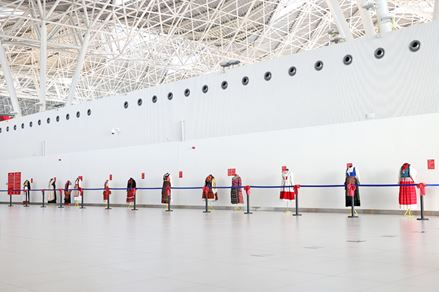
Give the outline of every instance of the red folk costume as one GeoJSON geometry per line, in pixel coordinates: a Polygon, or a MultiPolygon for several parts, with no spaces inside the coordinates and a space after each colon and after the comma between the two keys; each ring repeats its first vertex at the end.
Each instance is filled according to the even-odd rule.
{"type": "Polygon", "coordinates": [[[104,184],[103,196],[103,200],[106,201],[108,200],[111,193],[109,182],[109,180],[106,180],[104,184]]]}
{"type": "Polygon", "coordinates": [[[400,186],[399,195],[399,203],[401,208],[407,209],[411,209],[412,206],[416,206],[417,202],[416,189],[414,178],[416,175],[416,170],[412,168],[409,163],[404,163],[400,169],[399,182],[400,186]]]}
{"type": "Polygon", "coordinates": [[[80,176],[75,180],[74,191],[74,197],[75,203],[79,203],[81,200],[82,195],[83,197],[82,179],[82,177],[80,176]]]}
{"type": "Polygon", "coordinates": [[[293,184],[294,184],[293,179],[291,172],[287,169],[284,171],[282,171],[282,179],[281,184],[280,199],[283,200],[294,200],[295,198],[295,194],[293,184]]]}
{"type": "Polygon", "coordinates": [[[236,175],[232,178],[231,198],[231,204],[242,204],[244,203],[242,191],[242,182],[241,178],[238,174],[234,174],[236,175]]]}
{"type": "Polygon", "coordinates": [[[136,193],[136,183],[134,179],[132,178],[131,177],[128,181],[127,186],[127,196],[126,201],[127,203],[131,203],[135,201],[134,200],[136,193]]]}
{"type": "Polygon", "coordinates": [[[64,191],[64,204],[66,205],[70,205],[71,201],[71,191],[70,187],[71,185],[71,181],[69,180],[67,180],[65,184],[64,191]]]}
{"type": "Polygon", "coordinates": [[[211,175],[211,174],[207,176],[205,180],[205,185],[203,188],[202,199],[214,200],[218,200],[218,197],[216,187],[216,181],[213,175],[211,175]]]}
{"type": "Polygon", "coordinates": [[[166,173],[163,177],[162,194],[161,203],[163,204],[167,204],[169,203],[169,199],[171,195],[171,177],[169,173],[166,173]]]}

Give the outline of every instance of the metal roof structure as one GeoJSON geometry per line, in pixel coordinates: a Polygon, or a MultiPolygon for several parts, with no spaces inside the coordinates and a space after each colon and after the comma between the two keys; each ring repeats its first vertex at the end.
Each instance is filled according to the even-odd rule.
{"type": "Polygon", "coordinates": [[[312,49],[365,36],[374,36],[385,29],[396,30],[418,23],[431,21],[438,9],[433,0],[193,0],[4,0],[0,0],[0,113],[28,114],[63,105],[153,86],[220,70],[222,61],[239,60],[241,65],[312,49]]]}

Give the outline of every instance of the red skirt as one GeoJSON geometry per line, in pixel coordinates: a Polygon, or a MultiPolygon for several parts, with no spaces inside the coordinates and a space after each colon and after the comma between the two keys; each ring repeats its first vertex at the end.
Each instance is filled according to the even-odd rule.
{"type": "Polygon", "coordinates": [[[108,188],[109,189],[105,188],[105,190],[103,192],[103,199],[104,201],[108,200],[111,193],[111,190],[108,188]]]}
{"type": "Polygon", "coordinates": [[[134,202],[135,194],[136,194],[136,190],[134,189],[129,189],[127,192],[127,197],[126,202],[129,203],[134,202]]]}
{"type": "Polygon", "coordinates": [[[280,192],[280,199],[283,200],[294,200],[295,198],[295,192],[293,191],[284,191],[284,190],[280,192]]]}
{"type": "Polygon", "coordinates": [[[410,184],[414,184],[414,181],[410,178],[402,178],[400,181],[401,187],[400,185],[399,196],[399,204],[402,205],[416,205],[417,203],[416,188],[414,185],[407,185],[410,184]]]}

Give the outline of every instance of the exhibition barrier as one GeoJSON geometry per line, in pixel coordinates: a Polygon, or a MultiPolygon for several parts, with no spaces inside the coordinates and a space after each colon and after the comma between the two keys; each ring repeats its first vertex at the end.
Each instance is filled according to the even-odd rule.
{"type": "MultiPolygon", "coordinates": [[[[215,189],[244,189],[246,193],[246,212],[243,214],[253,214],[250,211],[250,199],[251,189],[273,189],[294,188],[295,194],[295,211],[293,216],[302,216],[299,212],[299,188],[347,188],[349,196],[353,196],[354,191],[357,186],[352,184],[347,185],[343,184],[309,184],[301,185],[297,184],[284,186],[274,185],[257,185],[235,186],[216,186],[215,189]]],[[[424,215],[424,197],[426,194],[426,187],[439,187],[439,184],[412,183],[414,184],[404,184],[404,186],[414,186],[420,189],[420,199],[421,217],[417,220],[429,220],[424,215]]],[[[42,192],[42,201],[41,206],[42,208],[46,207],[45,202],[45,191],[54,191],[54,189],[33,189],[29,191],[24,189],[4,190],[0,189],[0,193],[5,192],[12,192],[16,194],[8,194],[10,197],[9,206],[12,207],[12,196],[17,194],[17,192],[42,192]]],[[[167,212],[173,211],[171,208],[171,190],[201,190],[206,187],[178,186],[167,188],[168,197],[167,212]]],[[[398,187],[403,186],[402,184],[358,184],[358,187],[398,187]]],[[[72,188],[68,191],[104,191],[106,188],[84,188],[78,189],[72,188]]],[[[162,187],[138,187],[134,190],[162,190],[162,187]]],[[[359,216],[355,214],[354,200],[352,198],[351,214],[348,218],[356,218],[359,216]]],[[[203,213],[210,213],[207,195],[205,201],[205,208],[203,213]]],[[[60,194],[60,203],[59,208],[64,208],[62,201],[62,195],[63,189],[56,189],[60,194]]],[[[128,191],[128,188],[107,188],[107,190],[128,191]]],[[[84,201],[84,195],[82,192],[80,208],[85,210],[84,201]]],[[[134,196],[133,212],[134,211],[138,210],[136,201],[137,193],[134,196]]],[[[105,209],[110,210],[110,196],[108,196],[107,204],[105,209]]],[[[28,207],[28,201],[25,202],[25,207],[28,207]]]]}

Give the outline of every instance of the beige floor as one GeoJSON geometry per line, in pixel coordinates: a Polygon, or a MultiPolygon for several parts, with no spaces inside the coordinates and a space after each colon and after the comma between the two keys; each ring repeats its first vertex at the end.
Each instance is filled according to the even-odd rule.
{"type": "Polygon", "coordinates": [[[37,292],[66,291],[258,291],[368,291],[373,292],[388,291],[439,291],[439,217],[426,222],[394,215],[364,215],[357,219],[349,219],[343,214],[305,214],[299,218],[292,217],[290,213],[270,212],[257,212],[249,216],[237,211],[214,211],[210,214],[204,214],[199,210],[176,210],[170,214],[158,209],[140,209],[137,213],[124,208],[114,208],[110,211],[96,207],[59,209],[54,206],[45,209],[35,206],[29,208],[0,206],[0,292],[33,291],[37,292]]]}

